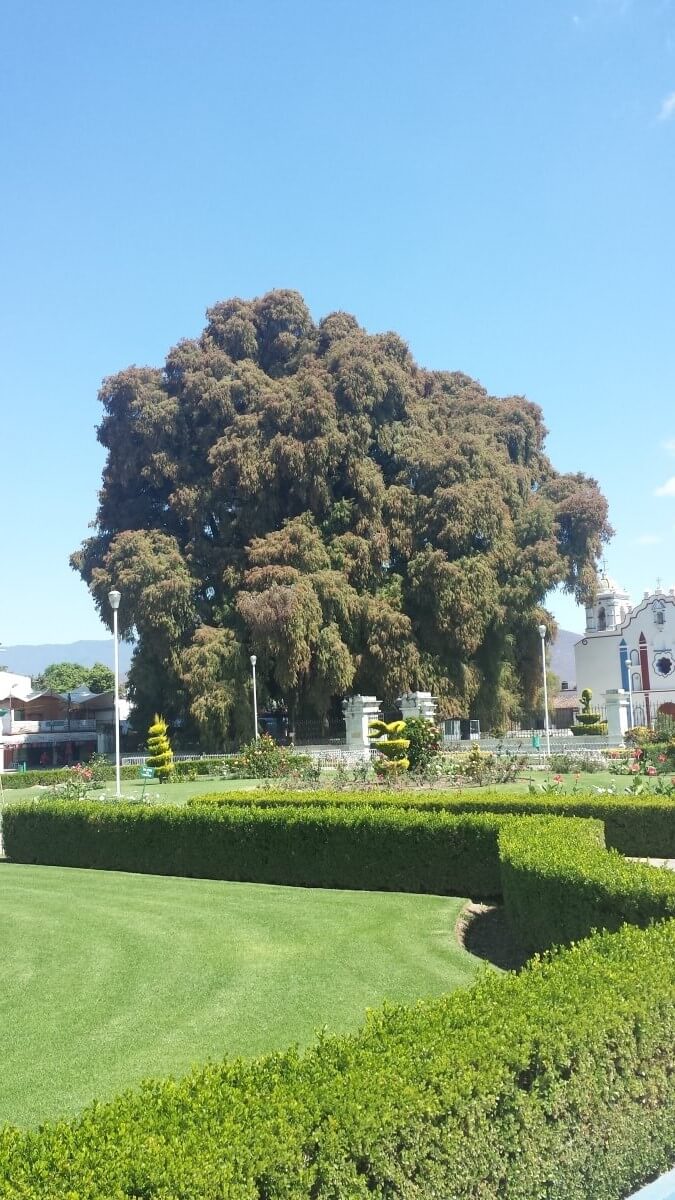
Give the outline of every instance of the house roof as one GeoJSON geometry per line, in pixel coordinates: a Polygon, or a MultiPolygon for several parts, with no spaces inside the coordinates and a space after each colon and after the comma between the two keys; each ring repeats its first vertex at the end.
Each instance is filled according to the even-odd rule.
{"type": "Polygon", "coordinates": [[[573,710],[580,707],[580,700],[576,689],[574,690],[567,690],[558,694],[555,699],[554,706],[556,710],[573,710]]]}

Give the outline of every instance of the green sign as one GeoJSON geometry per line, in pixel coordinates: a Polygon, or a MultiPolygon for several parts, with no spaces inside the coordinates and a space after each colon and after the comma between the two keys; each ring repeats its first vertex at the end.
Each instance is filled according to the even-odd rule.
{"type": "Polygon", "coordinates": [[[155,777],[155,768],[145,766],[141,766],[139,773],[141,779],[151,779],[155,777]]]}

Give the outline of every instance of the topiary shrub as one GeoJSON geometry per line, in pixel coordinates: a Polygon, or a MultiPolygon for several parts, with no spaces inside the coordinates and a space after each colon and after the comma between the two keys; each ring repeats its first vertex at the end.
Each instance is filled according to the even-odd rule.
{"type": "Polygon", "coordinates": [[[581,694],[582,707],[577,719],[577,724],[571,727],[573,736],[603,736],[607,734],[607,722],[602,720],[600,713],[591,709],[592,693],[591,689],[585,688],[581,694]]]}
{"type": "Polygon", "coordinates": [[[173,754],[169,740],[167,723],[159,715],[155,715],[154,723],[149,727],[147,746],[149,752],[146,765],[153,768],[160,782],[165,782],[170,779],[174,769],[173,754]]]}
{"type": "Polygon", "coordinates": [[[383,757],[375,761],[374,768],[377,775],[391,777],[407,771],[411,766],[407,754],[410,743],[409,739],[401,736],[405,730],[405,721],[399,720],[388,723],[380,720],[369,722],[369,730],[371,745],[380,752],[383,757]]]}

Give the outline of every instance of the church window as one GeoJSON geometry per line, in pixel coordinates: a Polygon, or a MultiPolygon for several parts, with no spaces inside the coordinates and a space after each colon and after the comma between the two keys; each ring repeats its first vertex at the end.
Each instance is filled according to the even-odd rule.
{"type": "Polygon", "coordinates": [[[642,690],[642,682],[640,673],[634,672],[632,675],[632,686],[633,690],[642,690]]]}
{"type": "Polygon", "coordinates": [[[598,631],[605,631],[607,627],[606,618],[606,611],[604,607],[600,607],[598,614],[598,631]]]}
{"type": "Polygon", "coordinates": [[[635,665],[635,666],[639,665],[639,652],[635,649],[630,652],[630,659],[631,665],[635,665]]]}

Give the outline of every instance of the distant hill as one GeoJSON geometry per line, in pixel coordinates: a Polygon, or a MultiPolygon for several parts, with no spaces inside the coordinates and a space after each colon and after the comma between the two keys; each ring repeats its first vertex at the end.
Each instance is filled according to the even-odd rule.
{"type": "Polygon", "coordinates": [[[576,684],[576,672],[574,652],[574,644],[580,640],[582,635],[578,633],[559,629],[555,640],[551,647],[550,658],[551,670],[557,675],[561,682],[566,682],[571,690],[576,684]]]}
{"type": "MultiPolygon", "coordinates": [[[[33,676],[42,672],[50,664],[63,661],[74,662],[87,666],[92,666],[99,661],[113,668],[113,649],[112,638],[98,640],[84,640],[66,644],[52,644],[4,646],[0,649],[0,663],[15,673],[33,676]]],[[[123,642],[120,645],[120,674],[125,675],[128,671],[134,646],[123,642]]]]}

